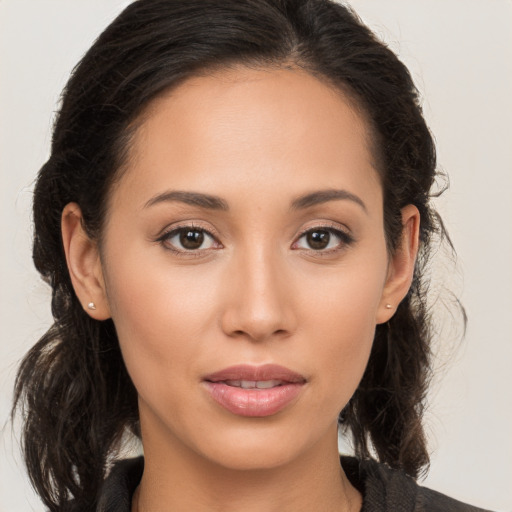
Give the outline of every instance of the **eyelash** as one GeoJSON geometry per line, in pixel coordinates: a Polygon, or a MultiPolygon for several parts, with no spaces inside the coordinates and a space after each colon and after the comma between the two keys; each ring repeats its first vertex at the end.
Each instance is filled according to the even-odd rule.
{"type": "MultiPolygon", "coordinates": [[[[217,240],[217,236],[206,229],[200,226],[192,224],[182,225],[165,232],[156,239],[156,242],[160,243],[164,248],[181,257],[201,257],[205,252],[222,248],[222,244],[217,240]],[[187,231],[190,232],[200,232],[211,238],[218,246],[214,248],[190,250],[184,249],[177,249],[167,242],[173,237],[187,231]]],[[[321,225],[303,230],[293,243],[292,247],[298,243],[302,238],[311,233],[322,231],[327,232],[340,240],[336,247],[328,249],[303,249],[306,251],[320,257],[330,255],[341,250],[345,247],[347,247],[354,243],[354,238],[347,232],[331,225],[321,225]]]]}

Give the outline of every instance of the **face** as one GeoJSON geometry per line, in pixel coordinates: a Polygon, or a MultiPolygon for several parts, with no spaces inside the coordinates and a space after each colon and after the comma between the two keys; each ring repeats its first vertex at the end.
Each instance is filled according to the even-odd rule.
{"type": "Polygon", "coordinates": [[[238,70],[192,79],[153,103],[134,139],[128,168],[112,192],[101,252],[101,268],[107,308],[115,324],[127,368],[139,395],[144,450],[167,450],[234,468],[274,467],[293,460],[321,445],[335,443],[338,414],[356,390],[369,358],[376,324],[392,316],[386,309],[393,276],[383,228],[383,202],[380,182],[372,161],[365,122],[342,94],[300,70],[238,70]]]}

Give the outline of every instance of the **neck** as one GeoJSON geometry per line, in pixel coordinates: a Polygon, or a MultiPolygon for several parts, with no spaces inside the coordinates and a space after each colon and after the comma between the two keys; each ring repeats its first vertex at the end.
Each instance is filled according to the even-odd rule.
{"type": "Polygon", "coordinates": [[[213,510],[254,512],[264,510],[268,512],[302,512],[320,510],[327,512],[358,512],[361,507],[361,496],[348,480],[340,464],[337,449],[337,430],[333,427],[333,432],[316,446],[292,460],[273,468],[239,470],[225,467],[204,458],[183,448],[179,449],[175,446],[168,450],[144,442],[145,464],[143,477],[134,497],[132,512],[180,512],[184,511],[209,512],[213,510]]]}

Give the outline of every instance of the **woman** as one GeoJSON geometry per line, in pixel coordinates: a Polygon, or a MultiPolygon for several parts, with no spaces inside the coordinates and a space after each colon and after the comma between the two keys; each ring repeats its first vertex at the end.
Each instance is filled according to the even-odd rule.
{"type": "Polygon", "coordinates": [[[25,358],[18,377],[15,400],[26,405],[24,448],[31,479],[49,510],[456,510],[477,510],[416,485],[413,480],[429,463],[421,419],[430,366],[430,325],[426,310],[423,272],[432,239],[443,230],[428,200],[436,174],[434,145],[421,114],[414,86],[405,67],[345,8],[327,1],[195,1],[141,0],[132,4],[110,25],[80,63],[67,86],[54,132],[51,157],[39,173],[34,199],[34,262],[52,287],[55,324],[25,358]],[[116,464],[104,480],[127,431],[141,437],[145,458],[116,464]],[[337,458],[337,424],[353,436],[357,460],[337,458]],[[381,464],[370,461],[372,448],[381,464]]]}

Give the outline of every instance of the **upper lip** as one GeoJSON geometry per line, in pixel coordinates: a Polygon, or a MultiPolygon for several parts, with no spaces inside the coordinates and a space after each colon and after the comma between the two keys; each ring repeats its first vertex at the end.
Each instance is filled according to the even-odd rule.
{"type": "Polygon", "coordinates": [[[204,377],[204,381],[217,382],[232,380],[259,381],[278,380],[284,382],[297,383],[306,382],[305,377],[285,367],[274,364],[268,364],[257,366],[244,364],[227,367],[204,377]]]}

